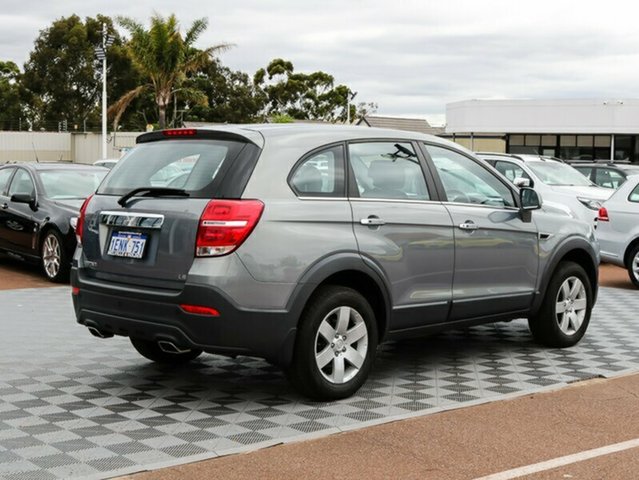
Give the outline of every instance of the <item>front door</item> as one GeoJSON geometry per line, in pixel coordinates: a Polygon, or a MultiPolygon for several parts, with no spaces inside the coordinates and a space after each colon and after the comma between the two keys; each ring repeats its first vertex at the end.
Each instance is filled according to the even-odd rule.
{"type": "Polygon", "coordinates": [[[470,157],[449,149],[437,146],[425,145],[438,176],[447,199],[446,206],[452,218],[455,238],[455,273],[453,285],[453,304],[450,320],[468,319],[529,310],[534,294],[538,269],[538,233],[534,221],[523,222],[515,198],[515,191],[485,166],[470,157]]]}
{"type": "Polygon", "coordinates": [[[357,142],[349,145],[349,158],[353,182],[350,201],[353,213],[354,229],[360,252],[366,260],[376,264],[390,284],[393,308],[390,330],[403,330],[446,321],[451,299],[453,264],[453,235],[450,215],[441,202],[433,200],[434,183],[425,177],[422,164],[417,156],[413,145],[407,141],[357,142]]]}
{"type": "Polygon", "coordinates": [[[35,245],[33,245],[37,229],[37,223],[34,217],[34,211],[26,204],[11,201],[11,196],[17,194],[27,194],[32,195],[35,199],[35,187],[33,181],[29,172],[22,168],[18,168],[11,182],[8,192],[8,207],[5,211],[5,227],[6,237],[8,241],[8,248],[15,251],[28,254],[33,254],[35,245]]]}

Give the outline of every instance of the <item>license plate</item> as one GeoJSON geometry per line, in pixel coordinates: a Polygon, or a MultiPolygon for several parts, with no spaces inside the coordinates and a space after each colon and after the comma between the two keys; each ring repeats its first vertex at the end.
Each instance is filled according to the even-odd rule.
{"type": "Polygon", "coordinates": [[[107,253],[108,255],[122,257],[138,259],[143,257],[147,237],[144,234],[131,232],[114,232],[112,235],[107,253]]]}

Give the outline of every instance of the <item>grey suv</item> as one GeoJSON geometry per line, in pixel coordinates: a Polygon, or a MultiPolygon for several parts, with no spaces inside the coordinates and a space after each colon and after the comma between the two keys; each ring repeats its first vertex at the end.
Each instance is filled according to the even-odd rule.
{"type": "Polygon", "coordinates": [[[517,189],[486,163],[455,144],[429,135],[355,127],[304,125],[247,125],[204,129],[169,130],[140,135],[137,147],[118,162],[94,195],[83,204],[77,227],[79,241],[72,272],[73,300],[78,321],[98,337],[127,336],[141,355],[154,361],[173,364],[190,361],[203,352],[262,357],[282,367],[300,390],[312,398],[333,399],[353,395],[369,375],[379,342],[423,335],[442,330],[526,317],[535,338],[546,345],[565,347],[577,343],[585,333],[596,297],[598,252],[590,225],[540,210],[540,199],[532,188],[517,189]],[[179,186],[159,185],[151,179],[186,162],[192,167],[179,186]]]}

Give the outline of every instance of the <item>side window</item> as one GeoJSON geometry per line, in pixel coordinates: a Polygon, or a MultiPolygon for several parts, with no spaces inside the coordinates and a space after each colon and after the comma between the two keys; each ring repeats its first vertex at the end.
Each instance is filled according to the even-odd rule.
{"type": "Polygon", "coordinates": [[[14,176],[9,189],[8,196],[11,196],[15,194],[29,194],[35,196],[35,190],[33,182],[30,175],[25,169],[19,169],[14,176]]]}
{"type": "Polygon", "coordinates": [[[514,198],[510,189],[499,180],[496,176],[476,162],[465,156],[445,148],[429,145],[425,146],[431,156],[443,185],[449,202],[467,203],[497,206],[516,206],[514,198]]]}
{"type": "Polygon", "coordinates": [[[366,198],[429,200],[430,198],[423,172],[416,154],[410,143],[400,142],[373,142],[369,143],[354,143],[349,145],[349,154],[350,162],[360,196],[366,198]]]}
{"type": "Polygon", "coordinates": [[[639,183],[632,191],[627,199],[631,202],[639,203],[639,183]]]}
{"type": "Polygon", "coordinates": [[[512,182],[517,178],[522,178],[530,180],[529,176],[520,166],[516,164],[511,162],[501,161],[496,161],[494,165],[496,169],[512,182]]]}
{"type": "Polygon", "coordinates": [[[5,168],[0,170],[0,195],[4,195],[6,191],[8,184],[9,180],[11,177],[11,175],[15,169],[13,168],[5,168]]]}
{"type": "Polygon", "coordinates": [[[335,146],[311,155],[296,165],[295,169],[290,177],[289,184],[298,196],[343,197],[345,192],[345,175],[343,147],[341,146],[335,146]]]}
{"type": "Polygon", "coordinates": [[[597,176],[595,182],[597,185],[608,188],[612,188],[617,189],[625,180],[625,178],[615,170],[603,168],[599,168],[595,170],[597,176]]]}
{"type": "Polygon", "coordinates": [[[596,183],[596,178],[594,172],[597,170],[594,170],[589,167],[574,167],[574,168],[586,177],[592,181],[596,183]]]}

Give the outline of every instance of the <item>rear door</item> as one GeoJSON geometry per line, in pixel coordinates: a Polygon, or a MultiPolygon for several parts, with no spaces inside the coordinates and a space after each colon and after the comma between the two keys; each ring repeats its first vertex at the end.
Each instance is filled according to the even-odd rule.
{"type": "Polygon", "coordinates": [[[451,299],[454,250],[451,218],[446,209],[434,195],[435,189],[432,179],[424,175],[424,165],[418,157],[415,145],[408,141],[393,141],[365,142],[351,143],[348,148],[351,171],[350,200],[353,212],[354,230],[361,254],[369,261],[377,265],[390,284],[393,306],[393,317],[390,330],[403,330],[446,321],[451,299]]]}
{"type": "Polygon", "coordinates": [[[177,289],[184,282],[194,259],[199,220],[209,201],[214,198],[239,198],[259,152],[259,148],[251,143],[225,137],[221,139],[211,138],[212,132],[205,138],[171,138],[142,143],[117,163],[103,182],[87,208],[82,243],[88,267],[84,274],[109,281],[177,289]],[[135,188],[150,187],[151,191],[136,194],[126,202],[118,200],[135,188]],[[178,190],[158,191],[163,188],[178,190]]]}
{"type": "Polygon", "coordinates": [[[538,233],[535,223],[522,221],[513,190],[493,172],[472,158],[447,148],[431,145],[424,145],[438,175],[438,185],[447,199],[446,206],[451,215],[454,228],[455,266],[451,320],[467,319],[525,310],[530,307],[535,289],[538,267],[538,233]]]}

